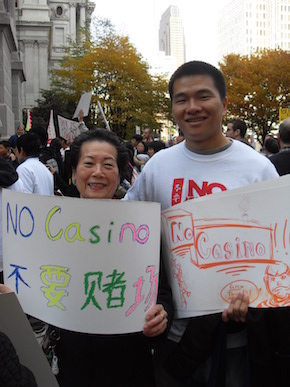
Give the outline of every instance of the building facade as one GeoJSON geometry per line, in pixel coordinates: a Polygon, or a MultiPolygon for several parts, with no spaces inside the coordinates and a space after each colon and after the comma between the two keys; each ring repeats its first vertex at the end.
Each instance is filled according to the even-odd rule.
{"type": "Polygon", "coordinates": [[[15,129],[16,121],[22,121],[22,110],[21,87],[25,79],[22,62],[21,62],[19,53],[15,20],[15,14],[14,1],[8,0],[0,0],[0,131],[1,137],[14,133],[15,129]]]}
{"type": "Polygon", "coordinates": [[[91,17],[95,4],[86,0],[65,0],[61,2],[57,0],[17,0],[15,3],[17,37],[19,44],[20,55],[23,62],[26,79],[23,88],[23,107],[28,109],[36,105],[36,100],[40,98],[40,89],[49,89],[50,85],[49,79],[50,71],[56,67],[64,52],[63,47],[67,42],[68,37],[76,41],[78,37],[78,31],[90,23],[91,17]]]}
{"type": "Polygon", "coordinates": [[[23,121],[23,109],[29,109],[37,105],[36,101],[41,97],[41,89],[50,89],[50,71],[57,66],[64,53],[64,46],[69,38],[78,40],[78,32],[90,22],[92,13],[95,7],[95,3],[85,0],[65,0],[61,2],[56,0],[0,0],[0,135],[7,137],[14,133],[19,123],[23,121]]]}
{"type": "Polygon", "coordinates": [[[185,45],[184,30],[182,20],[179,13],[179,8],[176,6],[171,6],[162,14],[159,29],[159,50],[165,52],[165,56],[171,56],[176,59],[176,64],[175,68],[185,63],[185,45]]]}
{"type": "Polygon", "coordinates": [[[249,55],[253,53],[258,49],[277,49],[290,50],[290,0],[233,0],[226,5],[221,11],[219,16],[218,31],[218,55],[220,59],[224,56],[232,53],[244,55],[249,55]]]}

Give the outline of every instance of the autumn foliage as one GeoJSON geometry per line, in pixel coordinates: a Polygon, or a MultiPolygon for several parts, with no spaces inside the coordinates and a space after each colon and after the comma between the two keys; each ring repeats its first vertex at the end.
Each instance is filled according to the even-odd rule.
{"type": "Polygon", "coordinates": [[[77,43],[71,42],[66,48],[66,53],[60,67],[53,72],[52,79],[52,84],[54,91],[68,99],[74,98],[77,103],[82,93],[92,90],[93,94],[89,120],[94,126],[105,127],[104,123],[97,106],[97,101],[99,100],[110,126],[111,130],[115,132],[122,138],[127,138],[134,133],[136,125],[142,128],[150,127],[156,130],[160,129],[160,119],[166,119],[169,113],[169,99],[167,93],[167,81],[161,76],[150,75],[149,66],[142,58],[130,41],[128,36],[118,35],[108,20],[97,20],[94,25],[93,38],[88,33],[82,41],[77,43]]]}
{"type": "Polygon", "coordinates": [[[225,56],[219,66],[225,77],[227,86],[228,104],[228,118],[235,117],[245,120],[250,128],[257,133],[258,140],[263,143],[266,134],[276,127],[279,122],[279,107],[290,107],[290,73],[289,69],[290,57],[290,52],[278,50],[267,50],[259,51],[249,57],[233,54],[225,56]]]}

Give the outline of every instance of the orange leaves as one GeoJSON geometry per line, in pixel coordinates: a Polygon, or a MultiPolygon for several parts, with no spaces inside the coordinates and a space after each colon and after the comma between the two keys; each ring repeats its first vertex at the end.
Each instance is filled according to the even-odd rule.
{"type": "Polygon", "coordinates": [[[290,104],[290,74],[289,69],[290,57],[290,53],[282,50],[263,50],[257,52],[249,57],[232,54],[226,56],[220,64],[220,68],[225,77],[228,91],[228,117],[234,116],[246,120],[249,126],[255,130],[261,142],[269,130],[271,130],[273,125],[278,124],[279,108],[290,104]]]}

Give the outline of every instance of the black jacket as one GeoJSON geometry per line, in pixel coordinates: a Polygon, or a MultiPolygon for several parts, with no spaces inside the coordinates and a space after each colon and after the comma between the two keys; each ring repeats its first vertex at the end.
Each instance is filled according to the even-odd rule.
{"type": "MultiPolygon", "coordinates": [[[[285,387],[289,385],[290,344],[290,308],[287,307],[283,308],[250,308],[247,317],[248,347],[248,360],[249,372],[245,376],[245,387],[270,387],[274,386],[285,387]]],[[[224,387],[226,363],[226,336],[229,328],[236,323],[229,325],[223,322],[220,313],[214,315],[192,318],[183,336],[181,341],[174,352],[170,355],[164,365],[168,373],[177,379],[187,380],[192,376],[195,371],[209,356],[213,357],[210,382],[209,386],[224,387]]]]}
{"type": "Polygon", "coordinates": [[[18,175],[14,168],[7,160],[2,157],[0,157],[0,187],[5,188],[10,186],[18,180],[18,175]]]}
{"type": "Polygon", "coordinates": [[[4,333],[0,332],[0,386],[11,387],[37,387],[37,383],[33,374],[29,369],[20,363],[14,347],[10,340],[4,333]]]}

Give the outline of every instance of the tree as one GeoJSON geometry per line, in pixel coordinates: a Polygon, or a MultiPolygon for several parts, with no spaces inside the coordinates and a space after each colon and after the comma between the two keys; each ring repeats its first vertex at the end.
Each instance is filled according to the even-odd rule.
{"type": "Polygon", "coordinates": [[[161,76],[154,76],[150,74],[148,65],[130,42],[128,36],[121,36],[116,33],[111,23],[107,20],[95,19],[94,24],[94,40],[87,32],[81,42],[71,42],[66,48],[65,55],[58,69],[54,70],[52,74],[52,91],[69,102],[74,95],[76,104],[82,93],[92,90],[93,92],[90,116],[90,122],[96,126],[105,126],[101,116],[98,112],[97,101],[99,100],[112,131],[116,132],[121,138],[127,138],[135,132],[135,126],[144,127],[148,126],[156,130],[160,129],[161,125],[160,121],[168,117],[170,109],[170,104],[167,92],[167,80],[161,76]]]}
{"type": "Polygon", "coordinates": [[[266,134],[270,132],[279,122],[279,107],[288,107],[290,104],[290,74],[289,70],[290,56],[289,52],[281,50],[271,50],[258,51],[250,57],[233,54],[225,56],[219,66],[225,77],[227,87],[228,103],[228,118],[235,117],[245,120],[250,128],[255,131],[259,142],[263,144],[266,134]]]}

